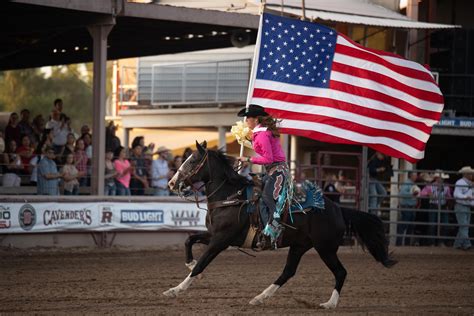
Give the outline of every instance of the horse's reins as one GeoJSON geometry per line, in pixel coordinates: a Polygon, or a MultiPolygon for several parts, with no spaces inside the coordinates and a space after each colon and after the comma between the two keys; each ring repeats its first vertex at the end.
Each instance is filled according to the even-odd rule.
{"type": "MultiPolygon", "coordinates": [[[[198,197],[198,193],[202,188],[208,184],[212,183],[212,172],[209,163],[209,158],[208,150],[205,150],[204,156],[195,168],[190,170],[189,172],[183,171],[184,178],[178,187],[178,193],[180,197],[186,200],[191,202],[195,202],[197,207],[202,210],[208,211],[208,209],[200,207],[199,203],[203,202],[204,198],[200,201],[198,197]],[[205,183],[198,188],[194,188],[191,178],[199,172],[207,161],[209,173],[209,181],[205,183]],[[188,199],[181,190],[182,188],[182,183],[184,183],[191,187],[192,192],[193,191],[195,199],[193,200],[188,199]]],[[[213,196],[225,183],[228,179],[224,179],[210,194],[207,194],[207,199],[213,196]]]]}

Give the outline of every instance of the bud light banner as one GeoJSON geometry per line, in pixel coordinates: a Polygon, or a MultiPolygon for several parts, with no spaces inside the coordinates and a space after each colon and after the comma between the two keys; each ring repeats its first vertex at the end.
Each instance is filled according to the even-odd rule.
{"type": "Polygon", "coordinates": [[[3,204],[0,208],[0,234],[53,232],[60,231],[102,231],[125,230],[183,230],[202,231],[206,230],[205,223],[206,212],[197,208],[195,204],[187,203],[91,203],[32,203],[11,203],[3,204]]]}

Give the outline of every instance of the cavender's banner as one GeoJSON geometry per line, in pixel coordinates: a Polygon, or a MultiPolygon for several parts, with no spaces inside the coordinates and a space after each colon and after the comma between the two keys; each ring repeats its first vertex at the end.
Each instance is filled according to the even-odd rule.
{"type": "Polygon", "coordinates": [[[61,231],[97,231],[120,230],[192,230],[201,231],[206,230],[205,223],[206,212],[197,208],[195,204],[183,203],[7,203],[0,206],[0,234],[52,232],[61,231]]]}

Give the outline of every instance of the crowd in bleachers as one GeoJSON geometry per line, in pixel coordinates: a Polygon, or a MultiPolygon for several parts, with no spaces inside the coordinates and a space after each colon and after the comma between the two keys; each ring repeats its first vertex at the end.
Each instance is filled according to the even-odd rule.
{"type": "MultiPolygon", "coordinates": [[[[35,186],[37,195],[79,195],[82,187],[89,188],[91,181],[91,161],[93,153],[91,130],[87,125],[83,125],[79,134],[75,132],[71,126],[71,120],[63,111],[63,103],[62,99],[56,99],[47,120],[40,114],[31,121],[29,109],[24,109],[20,112],[20,116],[15,112],[10,114],[8,123],[3,133],[0,129],[0,171],[2,187],[35,186]]],[[[168,148],[161,146],[156,149],[153,143],[146,145],[143,136],[135,137],[130,148],[123,147],[120,140],[116,135],[116,126],[111,121],[106,128],[105,195],[143,195],[148,194],[162,196],[171,195],[166,184],[181,164],[192,152],[191,148],[186,149],[182,156],[172,157],[171,152],[168,148]]]]}

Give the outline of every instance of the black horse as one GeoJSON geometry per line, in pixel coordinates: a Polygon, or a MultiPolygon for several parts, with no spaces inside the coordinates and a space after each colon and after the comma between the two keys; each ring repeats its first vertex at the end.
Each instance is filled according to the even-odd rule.
{"type": "MultiPolygon", "coordinates": [[[[200,233],[190,237],[186,243],[186,263],[192,270],[185,280],[179,285],[164,292],[166,296],[175,297],[188,288],[218,254],[230,246],[242,246],[246,238],[250,225],[249,217],[242,205],[231,205],[226,207],[208,208],[220,201],[224,201],[230,196],[236,196],[237,191],[241,191],[250,183],[247,179],[236,172],[232,166],[233,162],[231,158],[218,151],[207,150],[205,141],[202,145],[196,142],[198,150],[184,162],[173,178],[169,181],[169,186],[173,191],[183,185],[201,181],[205,183],[208,207],[206,222],[208,232],[200,233]],[[197,242],[209,245],[197,262],[193,260],[191,246],[197,242]]],[[[259,304],[271,296],[294,275],[301,258],[309,249],[314,248],[335,277],[335,287],[328,302],[319,305],[324,308],[336,308],[347,273],[337,255],[337,251],[341,243],[346,229],[350,230],[368,250],[376,260],[380,262],[386,267],[390,267],[397,262],[390,258],[388,251],[388,242],[384,232],[382,223],[378,217],[364,212],[340,207],[328,199],[325,199],[325,209],[320,209],[305,213],[293,214],[293,222],[287,223],[297,229],[285,228],[282,239],[282,247],[290,247],[285,268],[277,280],[260,294],[251,300],[250,304],[254,305],[259,304]]]]}

